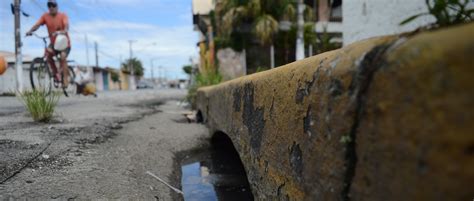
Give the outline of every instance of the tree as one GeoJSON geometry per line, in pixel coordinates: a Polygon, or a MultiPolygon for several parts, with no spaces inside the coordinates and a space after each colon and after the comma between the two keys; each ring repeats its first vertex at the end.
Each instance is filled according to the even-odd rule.
{"type": "Polygon", "coordinates": [[[278,31],[279,25],[278,23],[271,15],[267,14],[263,14],[258,17],[256,22],[254,26],[255,31],[255,35],[262,45],[270,44],[271,69],[275,67],[274,54],[273,35],[278,31]]]}
{"type": "Polygon", "coordinates": [[[436,0],[432,1],[428,0],[425,0],[427,8],[428,8],[428,12],[415,15],[408,18],[401,22],[400,25],[406,24],[412,21],[421,16],[431,15],[436,19],[435,26],[441,27],[463,23],[468,22],[474,19],[474,9],[469,9],[468,4],[471,2],[467,0],[436,0]]]}
{"type": "MultiPolygon", "coordinates": [[[[218,15],[222,16],[222,25],[220,28],[220,32],[224,37],[229,38],[236,37],[237,33],[240,37],[244,36],[250,24],[252,34],[253,34],[262,46],[270,45],[270,51],[271,59],[270,61],[272,69],[275,65],[274,58],[274,47],[273,42],[275,33],[277,33],[279,29],[278,19],[287,18],[292,18],[295,9],[292,5],[292,0],[250,0],[246,1],[232,0],[224,0],[220,11],[218,15]]],[[[245,43],[252,40],[242,39],[243,49],[245,49],[245,43]]]]}
{"type": "Polygon", "coordinates": [[[114,71],[110,71],[111,75],[111,80],[114,82],[120,82],[120,78],[118,73],[114,71]]]}
{"type": "Polygon", "coordinates": [[[133,59],[128,59],[123,63],[122,63],[121,67],[122,71],[129,73],[130,73],[130,65],[131,63],[134,68],[134,75],[137,76],[142,77],[144,74],[144,69],[142,63],[139,59],[135,58],[131,58],[133,59]]]}
{"type": "Polygon", "coordinates": [[[184,67],[183,65],[183,70],[186,74],[191,75],[192,75],[192,73],[193,69],[191,65],[185,65],[184,67]]]}

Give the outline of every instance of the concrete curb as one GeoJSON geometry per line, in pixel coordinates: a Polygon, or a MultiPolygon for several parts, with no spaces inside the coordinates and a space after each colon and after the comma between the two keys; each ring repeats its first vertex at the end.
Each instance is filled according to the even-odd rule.
{"type": "Polygon", "coordinates": [[[474,192],[469,185],[474,179],[474,134],[474,92],[473,70],[474,56],[474,23],[412,36],[390,36],[365,40],[335,51],[325,53],[275,69],[229,81],[216,86],[198,89],[197,106],[200,114],[212,132],[220,131],[229,135],[240,155],[257,200],[465,200],[474,198],[474,192]]]}

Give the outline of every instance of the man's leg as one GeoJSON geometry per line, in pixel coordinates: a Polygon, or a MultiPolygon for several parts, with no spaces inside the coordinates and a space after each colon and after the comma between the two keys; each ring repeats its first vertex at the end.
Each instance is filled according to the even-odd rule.
{"type": "Polygon", "coordinates": [[[60,65],[62,70],[63,76],[63,86],[64,88],[68,87],[69,81],[69,69],[67,65],[67,53],[64,51],[60,53],[60,65]]]}
{"type": "Polygon", "coordinates": [[[57,81],[61,80],[60,79],[57,68],[56,66],[53,58],[55,54],[53,49],[49,48],[47,48],[47,61],[53,72],[52,71],[55,80],[57,81]]]}

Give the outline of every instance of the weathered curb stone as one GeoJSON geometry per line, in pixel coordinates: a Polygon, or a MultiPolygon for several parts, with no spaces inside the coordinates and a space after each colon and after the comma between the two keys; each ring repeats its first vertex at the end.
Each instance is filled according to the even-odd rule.
{"type": "Polygon", "coordinates": [[[223,132],[229,135],[240,155],[257,200],[470,200],[474,195],[469,185],[474,179],[474,154],[473,79],[474,23],[443,30],[419,34],[414,36],[390,36],[362,41],[338,50],[322,54],[275,69],[229,81],[216,86],[199,89],[197,100],[199,114],[212,132],[223,132]]]}

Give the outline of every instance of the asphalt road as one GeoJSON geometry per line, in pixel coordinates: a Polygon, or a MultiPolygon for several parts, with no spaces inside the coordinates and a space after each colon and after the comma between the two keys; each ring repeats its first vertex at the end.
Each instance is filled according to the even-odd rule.
{"type": "Polygon", "coordinates": [[[209,136],[207,129],[203,125],[187,123],[182,113],[190,112],[179,103],[187,92],[180,90],[141,90],[139,91],[111,92],[101,93],[98,98],[82,97],[62,98],[56,111],[55,121],[47,124],[34,123],[16,97],[0,97],[0,199],[11,198],[58,199],[62,200],[77,199],[177,200],[182,198],[179,195],[145,172],[150,171],[164,180],[179,188],[179,167],[176,154],[188,150],[194,149],[207,143],[209,136]]]}

